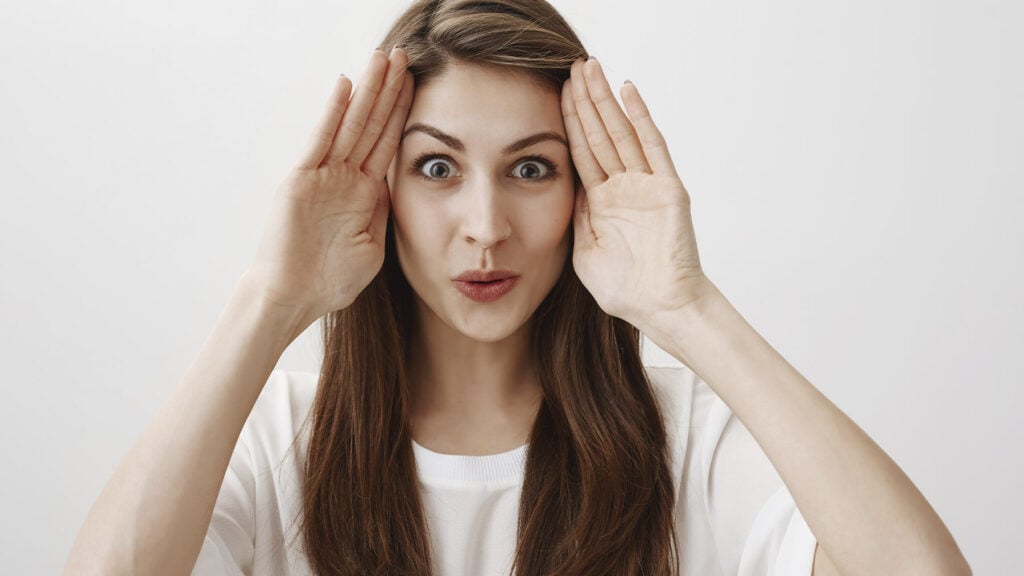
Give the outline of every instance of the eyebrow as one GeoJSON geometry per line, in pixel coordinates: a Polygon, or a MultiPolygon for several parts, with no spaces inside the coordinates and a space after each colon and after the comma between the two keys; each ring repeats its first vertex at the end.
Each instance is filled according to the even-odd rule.
{"type": "MultiPolygon", "coordinates": [[[[561,143],[568,149],[568,144],[563,136],[555,132],[547,131],[531,135],[513,142],[501,150],[504,155],[512,154],[544,141],[556,141],[561,143]]],[[[402,135],[402,139],[413,132],[422,132],[442,142],[454,150],[461,152],[465,152],[465,145],[461,140],[434,127],[421,123],[414,123],[407,128],[402,135]]]]}

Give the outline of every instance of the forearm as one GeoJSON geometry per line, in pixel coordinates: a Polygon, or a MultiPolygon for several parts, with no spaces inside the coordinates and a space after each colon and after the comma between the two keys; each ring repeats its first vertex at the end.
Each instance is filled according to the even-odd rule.
{"type": "Polygon", "coordinates": [[[193,364],[167,398],[112,475],[83,522],[66,564],[64,574],[188,574],[198,556],[230,458],[243,426],[273,368],[287,346],[310,322],[295,311],[276,308],[260,298],[259,291],[242,277],[193,364]]]}
{"type": "Polygon", "coordinates": [[[920,492],[898,466],[860,428],[799,373],[754,330],[710,281],[707,296],[681,311],[663,316],[645,331],[653,341],[688,366],[717,393],[752,434],[782,478],[813,533],[842,574],[850,576],[885,574],[966,574],[970,570],[947,528],[920,492]]]}

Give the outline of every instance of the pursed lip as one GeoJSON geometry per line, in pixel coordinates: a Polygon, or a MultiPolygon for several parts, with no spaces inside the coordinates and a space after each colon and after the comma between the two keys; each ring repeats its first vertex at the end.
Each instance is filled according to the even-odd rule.
{"type": "Polygon", "coordinates": [[[482,270],[469,270],[463,272],[454,278],[455,281],[472,282],[489,282],[518,276],[519,274],[513,271],[507,270],[492,270],[488,271],[482,270]]]}

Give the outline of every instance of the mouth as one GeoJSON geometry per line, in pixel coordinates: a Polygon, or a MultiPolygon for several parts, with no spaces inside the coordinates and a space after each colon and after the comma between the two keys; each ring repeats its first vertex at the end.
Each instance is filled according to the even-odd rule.
{"type": "Polygon", "coordinates": [[[503,280],[510,278],[520,276],[516,272],[509,270],[468,270],[456,276],[453,280],[465,282],[486,283],[503,280]]]}
{"type": "Polygon", "coordinates": [[[508,277],[489,280],[452,280],[454,286],[465,296],[475,301],[484,303],[496,301],[513,289],[518,282],[519,276],[508,277]]]}

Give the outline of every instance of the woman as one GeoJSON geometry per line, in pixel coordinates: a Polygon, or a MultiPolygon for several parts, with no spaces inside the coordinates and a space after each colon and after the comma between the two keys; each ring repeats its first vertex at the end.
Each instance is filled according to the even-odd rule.
{"type": "Polygon", "coordinates": [[[557,12],[543,0],[483,2],[420,1],[401,17],[372,57],[357,89],[341,77],[308,149],[279,189],[272,221],[255,258],[194,364],[117,470],[86,519],[67,564],[67,573],[291,574],[758,574],[966,574],[971,572],[942,521],[903,473],[867,436],[758,336],[702,271],[691,222],[688,196],[636,86],[625,84],[620,108],[600,68],[557,12]],[[271,370],[290,341],[323,315],[326,353],[319,377],[271,370]],[[656,369],[640,365],[640,331],[689,368],[656,369]]]}

